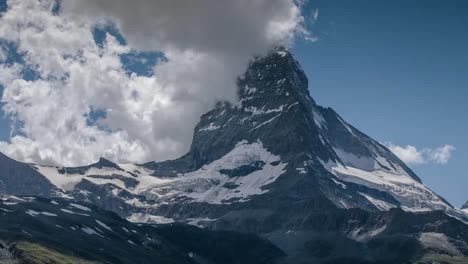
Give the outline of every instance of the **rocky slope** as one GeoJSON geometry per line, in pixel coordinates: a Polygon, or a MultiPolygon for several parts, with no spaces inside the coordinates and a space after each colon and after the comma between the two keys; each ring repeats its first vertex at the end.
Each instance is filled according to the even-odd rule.
{"type": "Polygon", "coordinates": [[[79,203],[68,199],[58,198],[48,199],[36,197],[20,197],[3,195],[0,200],[0,263],[34,264],[45,263],[69,264],[74,263],[90,264],[105,263],[113,264],[124,263],[197,263],[201,264],[220,263],[356,263],[439,263],[433,261],[442,260],[446,263],[464,263],[468,258],[464,257],[468,255],[466,225],[440,211],[425,212],[416,214],[395,208],[385,212],[370,212],[359,209],[340,209],[323,213],[318,212],[312,213],[303,222],[300,229],[272,232],[264,236],[279,246],[282,250],[256,235],[225,231],[211,231],[181,224],[156,225],[136,225],[122,219],[113,213],[104,211],[91,204],[79,203]]]}
{"type": "Polygon", "coordinates": [[[105,263],[114,264],[123,263],[127,264],[136,263],[245,263],[275,263],[283,258],[284,253],[267,241],[252,235],[248,235],[231,232],[209,231],[190,226],[178,225],[162,226],[136,225],[122,219],[113,213],[104,211],[90,204],[77,203],[66,199],[55,198],[51,200],[37,197],[2,196],[0,202],[0,263],[23,263],[27,264],[44,263],[105,263]],[[210,243],[197,243],[198,240],[209,241],[210,243]]]}

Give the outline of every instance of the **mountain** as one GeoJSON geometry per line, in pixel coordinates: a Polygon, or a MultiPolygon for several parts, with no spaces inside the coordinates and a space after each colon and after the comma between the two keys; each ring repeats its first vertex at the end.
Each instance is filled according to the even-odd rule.
{"type": "Polygon", "coordinates": [[[468,209],[468,201],[460,208],[463,210],[464,210],[468,209]]]}
{"type": "Polygon", "coordinates": [[[212,231],[177,224],[165,226],[136,225],[122,219],[113,213],[104,211],[91,204],[85,204],[59,198],[49,199],[34,197],[2,196],[0,202],[0,263],[23,263],[27,264],[52,263],[60,264],[79,263],[107,263],[111,264],[126,263],[181,263],[277,263],[285,254],[265,240],[252,235],[240,234],[232,232],[212,231]],[[198,242],[209,241],[209,243],[198,242]]]}
{"type": "Polygon", "coordinates": [[[245,74],[238,79],[239,103],[219,102],[214,109],[203,115],[195,128],[191,147],[187,154],[174,160],[141,164],[117,164],[104,159],[88,166],[72,168],[25,164],[6,158],[0,160],[0,179],[4,184],[3,193],[27,195],[28,191],[22,183],[23,174],[26,181],[36,183],[34,195],[49,197],[58,196],[94,204],[100,208],[112,211],[133,222],[162,224],[176,222],[212,229],[254,233],[270,240],[288,255],[287,260],[291,263],[314,262],[321,263],[386,263],[401,263],[441,255],[445,258],[457,258],[468,254],[468,238],[465,231],[467,215],[457,210],[423,184],[414,172],[384,146],[349,124],[332,109],[319,106],[309,94],[308,80],[299,63],[287,50],[280,48],[253,60],[245,74]]]}
{"type": "Polygon", "coordinates": [[[278,212],[296,209],[300,212],[305,207],[310,210],[320,210],[324,208],[359,208],[371,211],[379,211],[397,207],[410,211],[437,210],[453,211],[451,205],[424,185],[416,175],[387,148],[361,132],[346,122],[332,109],[318,106],[309,94],[307,78],[295,58],[284,49],[279,49],[264,57],[257,58],[238,82],[240,100],[238,104],[220,103],[211,111],[202,116],[194,131],[193,142],[187,155],[175,160],[142,164],[115,164],[104,159],[85,167],[70,168],[35,166],[36,170],[65,194],[84,201],[89,201],[136,221],[197,221],[202,219],[234,221],[250,221],[242,217],[268,218],[278,212]],[[235,217],[233,211],[239,212],[235,217]]]}

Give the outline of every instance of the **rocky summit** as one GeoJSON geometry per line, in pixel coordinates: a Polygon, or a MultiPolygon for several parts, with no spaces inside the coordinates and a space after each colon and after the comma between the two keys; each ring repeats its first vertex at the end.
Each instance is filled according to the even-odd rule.
{"type": "Polygon", "coordinates": [[[59,197],[92,204],[102,209],[109,210],[132,222],[151,224],[182,223],[210,229],[252,233],[268,239],[284,253],[284,261],[292,263],[430,263],[435,259],[451,263],[468,255],[468,215],[454,207],[423,184],[416,174],[388,149],[348,123],[332,109],[319,106],[309,94],[308,80],[299,63],[287,49],[276,48],[267,55],[254,59],[245,73],[238,79],[239,103],[220,102],[210,111],[202,116],[194,129],[193,142],[187,154],[174,160],[141,164],[117,164],[104,159],[88,166],[70,168],[19,163],[4,156],[0,156],[0,190],[7,194],[59,197]]]}

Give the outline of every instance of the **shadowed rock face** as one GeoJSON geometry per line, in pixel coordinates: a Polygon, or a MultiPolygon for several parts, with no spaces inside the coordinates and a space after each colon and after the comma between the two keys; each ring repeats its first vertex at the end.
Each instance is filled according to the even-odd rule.
{"type": "Polygon", "coordinates": [[[18,195],[35,195],[48,197],[54,194],[58,190],[55,186],[51,184],[47,178],[38,172],[36,170],[33,165],[19,162],[8,157],[1,153],[0,154],[0,193],[10,193],[18,195]]]}
{"type": "Polygon", "coordinates": [[[460,208],[463,209],[468,209],[468,201],[460,208]]]}

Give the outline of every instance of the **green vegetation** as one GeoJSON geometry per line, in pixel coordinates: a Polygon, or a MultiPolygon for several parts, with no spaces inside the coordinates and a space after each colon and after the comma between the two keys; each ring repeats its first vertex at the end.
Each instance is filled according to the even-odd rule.
{"type": "Polygon", "coordinates": [[[31,264],[99,264],[98,262],[88,261],[75,257],[62,254],[54,250],[45,247],[41,245],[27,242],[18,242],[15,246],[16,254],[20,259],[26,263],[31,264]]]}
{"type": "Polygon", "coordinates": [[[428,254],[423,256],[420,260],[416,261],[415,264],[464,264],[468,263],[468,257],[461,256],[457,256],[453,257],[448,255],[436,254],[428,254]]]}

